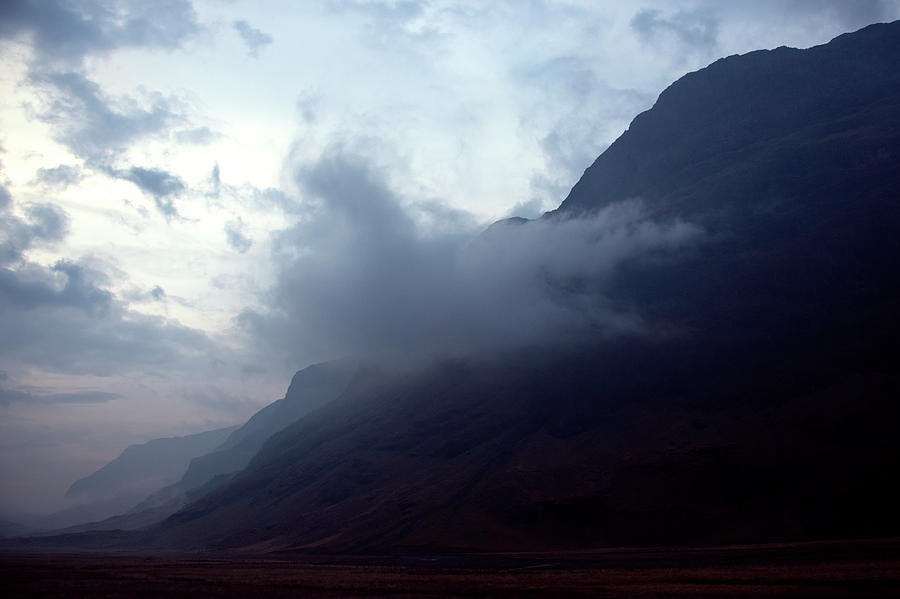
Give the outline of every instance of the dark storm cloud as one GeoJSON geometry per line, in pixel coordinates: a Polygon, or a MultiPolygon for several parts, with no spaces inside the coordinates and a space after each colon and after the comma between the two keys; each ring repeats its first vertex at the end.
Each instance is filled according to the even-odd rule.
{"type": "Polygon", "coordinates": [[[719,19],[713,14],[705,10],[678,11],[670,15],[664,15],[660,10],[652,9],[644,9],[637,12],[631,20],[631,27],[644,42],[656,41],[661,38],[672,38],[689,47],[709,49],[716,45],[719,28],[719,19]]]}
{"type": "Polygon", "coordinates": [[[88,55],[105,53],[120,47],[146,47],[175,48],[199,29],[191,2],[187,0],[162,0],[153,2],[104,0],[85,0],[77,2],[62,0],[6,0],[0,4],[0,38],[28,38],[35,50],[38,63],[54,63],[77,65],[88,55]]]}
{"type": "Polygon", "coordinates": [[[183,180],[177,176],[161,169],[149,169],[135,166],[124,170],[111,169],[107,171],[111,176],[134,183],[138,188],[153,199],[158,210],[168,219],[180,217],[174,203],[174,199],[180,196],[187,188],[183,180]]]}
{"type": "Polygon", "coordinates": [[[274,41],[271,36],[253,27],[245,20],[238,20],[233,23],[233,26],[248,47],[248,54],[254,58],[258,58],[260,48],[270,44],[274,41]]]}
{"type": "MultiPolygon", "coordinates": [[[[21,218],[8,212],[0,212],[0,266],[10,264],[21,260],[25,251],[33,247],[52,245],[63,240],[68,231],[69,221],[67,214],[58,206],[47,203],[29,204],[24,206],[25,218],[21,218]]],[[[8,203],[11,207],[11,198],[8,203]]]]}
{"type": "Polygon", "coordinates": [[[68,165],[61,165],[51,168],[39,168],[35,176],[35,182],[59,189],[65,189],[69,186],[78,183],[83,177],[82,173],[80,168],[68,165]]]}
{"type": "Polygon", "coordinates": [[[0,405],[7,406],[14,404],[42,405],[53,404],[89,404],[104,403],[122,398],[120,394],[97,391],[90,391],[67,393],[42,393],[26,389],[8,389],[0,386],[0,405]]]}
{"type": "Polygon", "coordinates": [[[46,105],[36,116],[52,127],[54,138],[67,147],[77,156],[87,161],[90,166],[108,165],[112,160],[134,142],[149,137],[167,135],[171,127],[186,121],[184,115],[174,107],[173,101],[158,94],[150,94],[141,102],[130,97],[124,97],[116,100],[106,97],[98,85],[79,72],[44,72],[31,74],[31,81],[45,91],[46,105]]]}
{"type": "Polygon", "coordinates": [[[243,253],[247,252],[254,242],[245,233],[245,226],[241,218],[238,217],[225,223],[224,229],[229,246],[238,252],[243,253]]]}
{"type": "Polygon", "coordinates": [[[623,202],[587,219],[498,224],[481,234],[467,228],[437,231],[421,227],[417,205],[399,199],[369,165],[352,154],[335,149],[313,165],[299,170],[298,181],[306,196],[317,201],[311,215],[275,238],[276,258],[283,264],[268,312],[246,310],[237,321],[296,360],[365,353],[386,357],[425,355],[432,352],[483,351],[516,344],[549,343],[585,334],[597,338],[642,330],[640,316],[610,305],[603,294],[604,284],[622,262],[657,251],[674,250],[698,238],[698,229],[679,221],[660,225],[646,218],[639,202],[623,202]]]}

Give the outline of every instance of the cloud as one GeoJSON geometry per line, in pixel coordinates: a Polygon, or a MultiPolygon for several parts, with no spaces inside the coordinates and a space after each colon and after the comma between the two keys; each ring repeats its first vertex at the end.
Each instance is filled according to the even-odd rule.
{"type": "Polygon", "coordinates": [[[4,211],[11,207],[12,203],[12,198],[11,194],[5,185],[0,185],[0,211],[4,211]]]}
{"type": "Polygon", "coordinates": [[[87,0],[72,2],[64,0],[5,0],[0,6],[0,39],[26,39],[34,48],[36,61],[47,64],[79,65],[87,55],[104,54],[121,47],[142,47],[175,48],[200,29],[190,0],[163,0],[158,2],[87,0]]]}
{"type": "Polygon", "coordinates": [[[248,54],[254,58],[258,58],[260,48],[271,44],[273,41],[272,37],[258,29],[251,27],[246,20],[238,20],[233,23],[234,29],[238,32],[240,36],[246,44],[248,48],[248,54]]]}
{"type": "Polygon", "coordinates": [[[223,412],[244,415],[252,413],[261,407],[258,401],[254,401],[248,398],[239,396],[226,392],[214,385],[207,386],[183,392],[183,396],[188,402],[223,412]]]}
{"type": "Polygon", "coordinates": [[[898,9],[897,3],[891,0],[857,0],[850,2],[843,0],[776,0],[774,8],[796,13],[822,15],[836,19],[844,29],[855,29],[872,23],[894,19],[898,9]]]}
{"type": "Polygon", "coordinates": [[[48,269],[28,264],[26,268],[16,271],[6,269],[0,270],[0,295],[7,307],[34,310],[49,306],[76,308],[91,316],[107,314],[113,302],[113,294],[97,286],[107,281],[105,275],[97,271],[69,261],[61,260],[48,269]]]}
{"type": "Polygon", "coordinates": [[[221,190],[222,182],[221,184],[220,168],[218,163],[215,164],[210,174],[209,180],[211,188],[211,192],[210,193],[211,197],[218,198],[221,190]]]}
{"type": "Polygon", "coordinates": [[[518,80],[532,91],[533,105],[520,119],[522,127],[534,130],[544,161],[544,168],[533,175],[531,181],[533,197],[521,201],[536,203],[535,213],[556,206],[581,174],[606,147],[608,143],[624,130],[635,112],[635,107],[650,107],[653,97],[630,89],[620,89],[612,86],[601,78],[593,61],[574,55],[565,55],[551,58],[532,64],[516,73],[518,80]]]}
{"type": "Polygon", "coordinates": [[[75,185],[82,180],[83,176],[80,168],[68,165],[61,165],[51,168],[39,168],[35,177],[35,182],[58,189],[65,189],[71,185],[75,185]]]}
{"type": "Polygon", "coordinates": [[[169,298],[164,290],[161,286],[157,285],[148,290],[143,290],[133,289],[123,293],[122,295],[123,299],[129,302],[138,303],[164,302],[169,298]]]}
{"type": "Polygon", "coordinates": [[[37,203],[25,205],[25,213],[30,224],[30,229],[32,236],[46,242],[52,242],[61,241],[68,232],[68,216],[60,207],[49,203],[37,203]]]}
{"type": "Polygon", "coordinates": [[[507,217],[515,217],[529,219],[539,218],[543,212],[542,208],[543,204],[539,199],[533,198],[531,200],[520,202],[513,206],[507,215],[507,217]]]}
{"type": "Polygon", "coordinates": [[[223,200],[227,203],[233,203],[269,213],[274,209],[280,210],[287,215],[298,216],[306,213],[308,209],[294,196],[274,187],[260,188],[250,184],[230,185],[222,179],[220,166],[216,162],[207,181],[210,189],[207,196],[223,200]]]}
{"type": "Polygon", "coordinates": [[[245,227],[242,218],[238,217],[225,223],[224,229],[229,246],[238,252],[243,253],[247,252],[254,242],[244,233],[245,227]]]}
{"type": "MultiPolygon", "coordinates": [[[[110,97],[84,73],[81,63],[86,56],[105,53],[120,47],[151,47],[174,48],[198,30],[192,4],[181,0],[169,0],[159,3],[123,2],[30,2],[18,0],[5,4],[3,10],[8,20],[0,29],[0,37],[20,38],[31,43],[36,55],[29,68],[27,81],[41,92],[40,101],[33,115],[50,126],[53,138],[83,160],[85,166],[113,177],[132,182],[153,199],[158,210],[168,219],[179,217],[174,201],[187,187],[181,179],[160,169],[121,165],[123,155],[136,143],[153,138],[167,138],[174,127],[190,124],[177,99],[142,90],[138,97],[127,95],[110,97]]],[[[53,169],[39,169],[35,181],[62,189],[81,180],[81,171],[76,167],[62,165],[53,169]]],[[[206,127],[177,130],[173,137],[180,143],[207,144],[218,135],[206,127]]]]}
{"type": "Polygon", "coordinates": [[[149,295],[154,301],[161,301],[165,300],[166,296],[165,291],[161,287],[157,285],[152,289],[150,290],[149,295]]]}
{"type": "Polygon", "coordinates": [[[24,219],[7,212],[0,213],[0,266],[9,264],[22,260],[25,252],[29,249],[34,247],[51,246],[63,240],[68,232],[69,224],[68,215],[59,207],[53,204],[45,203],[24,205],[24,219]]]}
{"type": "Polygon", "coordinates": [[[179,214],[174,204],[174,199],[180,196],[187,188],[183,180],[179,177],[161,169],[147,168],[133,166],[123,170],[111,169],[107,171],[111,176],[134,183],[140,190],[153,198],[157,208],[167,219],[178,218],[179,214]]]}
{"type": "MultiPolygon", "coordinates": [[[[177,100],[157,93],[143,92],[137,97],[126,95],[110,97],[84,73],[83,60],[89,56],[106,54],[118,48],[133,47],[174,49],[199,30],[192,4],[186,0],[167,0],[151,3],[124,0],[73,2],[57,0],[11,0],[0,7],[0,38],[28,42],[34,50],[27,81],[41,91],[41,101],[33,115],[50,126],[54,139],[84,161],[86,166],[114,177],[133,182],[153,199],[158,209],[169,219],[179,215],[173,201],[186,187],[180,178],[160,170],[117,165],[131,145],[149,138],[166,138],[174,127],[190,124],[177,100]]],[[[35,180],[49,186],[64,188],[79,181],[82,174],[77,167],[62,165],[52,169],[39,169],[35,180]]],[[[179,143],[206,144],[218,135],[206,127],[177,130],[173,136],[179,143]]]]}
{"type": "Polygon", "coordinates": [[[701,9],[689,11],[679,10],[670,15],[666,16],[658,9],[642,9],[635,14],[630,23],[631,27],[644,42],[654,42],[664,39],[674,40],[689,48],[697,48],[708,49],[716,46],[719,29],[719,19],[711,12],[701,9]]]}
{"type": "Polygon", "coordinates": [[[205,126],[202,127],[177,131],[173,134],[177,142],[182,144],[203,145],[208,145],[222,136],[218,133],[205,126]]]}
{"type": "Polygon", "coordinates": [[[27,389],[6,389],[0,385],[0,405],[7,406],[14,404],[27,404],[31,405],[40,404],[89,404],[104,403],[122,398],[121,394],[99,391],[86,391],[66,393],[41,393],[27,389]]]}
{"type": "Polygon", "coordinates": [[[5,333],[0,339],[0,363],[6,371],[18,371],[25,367],[33,367],[52,372],[104,376],[154,372],[161,376],[198,369],[209,365],[219,349],[206,334],[161,317],[145,315],[132,311],[108,289],[111,280],[107,274],[82,263],[62,260],[48,268],[27,261],[16,268],[0,268],[0,327],[5,333]]]}
{"type": "Polygon", "coordinates": [[[112,99],[105,96],[98,85],[82,74],[74,72],[44,72],[32,73],[30,81],[44,90],[45,107],[37,113],[38,118],[51,126],[54,138],[92,166],[107,166],[133,143],[144,138],[167,135],[170,128],[186,121],[186,117],[176,109],[174,100],[166,98],[159,94],[146,94],[141,101],[128,96],[112,99]]]}
{"type": "Polygon", "coordinates": [[[700,230],[684,222],[655,223],[645,215],[639,201],[623,202],[586,219],[525,221],[499,223],[483,233],[469,228],[435,230],[419,227],[418,204],[396,196],[366,162],[345,150],[332,150],[313,165],[298,169],[297,180],[306,197],[316,203],[313,214],[276,236],[276,259],[283,265],[266,311],[245,310],[238,318],[239,324],[298,363],[348,354],[368,354],[399,359],[436,353],[476,352],[537,343],[573,342],[586,335],[593,339],[642,331],[640,316],[608,301],[604,286],[622,263],[664,251],[672,252],[699,239],[700,230]]]}

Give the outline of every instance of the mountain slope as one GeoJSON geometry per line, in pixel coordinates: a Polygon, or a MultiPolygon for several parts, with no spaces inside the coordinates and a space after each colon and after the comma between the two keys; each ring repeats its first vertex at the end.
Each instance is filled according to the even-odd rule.
{"type": "Polygon", "coordinates": [[[201,496],[245,467],[268,438],[310,412],[339,396],[346,388],[358,366],[355,360],[345,359],[310,366],[295,373],[284,397],[266,406],[255,414],[242,426],[226,430],[229,435],[219,437],[220,442],[192,459],[188,464],[181,462],[182,477],[148,495],[133,498],[128,505],[120,506],[120,514],[104,519],[68,528],[65,532],[77,532],[89,530],[137,529],[161,521],[182,507],[187,501],[201,496]]]}
{"type": "Polygon", "coordinates": [[[189,489],[197,488],[217,476],[235,472],[244,468],[266,440],[301,417],[339,396],[346,388],[357,367],[356,360],[345,359],[319,364],[311,365],[295,374],[283,399],[273,402],[252,416],[249,421],[235,431],[214,451],[193,460],[179,483],[182,488],[189,489]]]}
{"type": "MultiPolygon", "coordinates": [[[[900,446],[892,426],[899,416],[900,251],[900,23],[873,26],[809,50],[778,49],[724,59],[675,83],[588,169],[559,210],[544,217],[546,222],[584,217],[621,202],[641,202],[648,220],[659,223],[688,222],[704,233],[696,245],[680,253],[646,253],[620,265],[603,284],[605,303],[640,316],[639,331],[577,344],[522,348],[493,356],[446,362],[412,373],[369,366],[357,372],[344,394],[271,437],[243,471],[140,535],[143,547],[248,551],[533,550],[609,545],[761,542],[900,534],[899,494],[889,480],[900,465],[900,446]]],[[[573,280],[556,282],[559,298],[591,286],[573,280]]]]}
{"type": "Polygon", "coordinates": [[[642,400],[608,401],[598,389],[616,370],[597,367],[584,358],[557,356],[536,369],[534,360],[497,366],[446,365],[410,380],[362,384],[337,404],[303,420],[268,444],[250,467],[221,489],[186,507],[153,531],[152,544],[195,549],[238,549],[245,551],[540,550],[602,545],[743,542],[881,534],[900,529],[887,479],[898,462],[888,419],[899,415],[893,403],[900,381],[855,380],[833,383],[814,394],[792,398],[761,412],[754,406],[726,409],[671,397],[653,397],[646,381],[619,381],[619,398],[634,394],[642,400]]]}
{"type": "Polygon", "coordinates": [[[230,427],[186,436],[156,439],[139,445],[130,445],[116,458],[88,476],[74,482],[66,492],[68,498],[88,497],[96,499],[107,498],[125,493],[131,495],[137,492],[146,492],[177,480],[184,472],[191,460],[210,451],[223,443],[237,427],[230,427]]]}
{"type": "Polygon", "coordinates": [[[179,479],[192,459],[208,452],[222,443],[235,428],[231,427],[180,437],[155,439],[143,444],[129,446],[120,455],[91,474],[74,482],[66,492],[66,496],[74,505],[55,513],[44,516],[34,522],[34,526],[40,529],[53,530],[85,522],[100,520],[128,509],[152,492],[179,479]]]}
{"type": "Polygon", "coordinates": [[[673,84],[585,174],[550,220],[577,218],[622,201],[640,201],[654,222],[688,221],[704,231],[703,243],[683,255],[646,257],[622,264],[609,284],[607,302],[636,311],[649,329],[666,333],[628,336],[564,350],[523,350],[485,360],[445,364],[416,375],[361,374],[341,398],[273,437],[240,475],[150,530],[149,542],[159,546],[259,550],[380,551],[405,548],[540,549],[609,544],[728,543],[899,534],[900,520],[889,476],[900,464],[900,448],[890,425],[898,417],[900,272],[900,23],[873,26],[809,50],[778,49],[724,59],[673,84]]]}
{"type": "Polygon", "coordinates": [[[626,131],[587,170],[557,211],[564,213],[592,210],[628,198],[642,198],[662,212],[689,214],[722,206],[767,203],[809,196],[825,185],[819,178],[851,184],[869,170],[887,174],[896,163],[895,143],[897,132],[896,96],[900,76],[896,68],[896,23],[872,25],[856,33],[842,35],[827,44],[802,51],[784,47],[721,59],[705,68],[680,78],[661,94],[653,108],[637,116],[626,131]]]}

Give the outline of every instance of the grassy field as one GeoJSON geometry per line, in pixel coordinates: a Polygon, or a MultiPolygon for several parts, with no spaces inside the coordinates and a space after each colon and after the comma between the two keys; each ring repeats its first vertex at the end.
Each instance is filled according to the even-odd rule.
{"type": "Polygon", "coordinates": [[[569,597],[900,597],[900,541],[881,541],[703,549],[616,551],[572,554],[381,557],[293,557],[289,559],[256,559],[102,555],[29,554],[0,554],[0,597],[255,597],[569,597]]]}

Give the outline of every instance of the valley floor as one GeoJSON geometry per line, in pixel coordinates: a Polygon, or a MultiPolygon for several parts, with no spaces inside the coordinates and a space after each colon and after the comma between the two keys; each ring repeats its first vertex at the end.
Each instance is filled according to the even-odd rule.
{"type": "Polygon", "coordinates": [[[630,550],[585,553],[378,557],[293,557],[289,559],[245,559],[189,556],[175,557],[80,554],[0,554],[0,595],[7,597],[201,597],[414,597],[890,597],[900,596],[900,539],[869,541],[793,544],[705,549],[630,550]]]}

